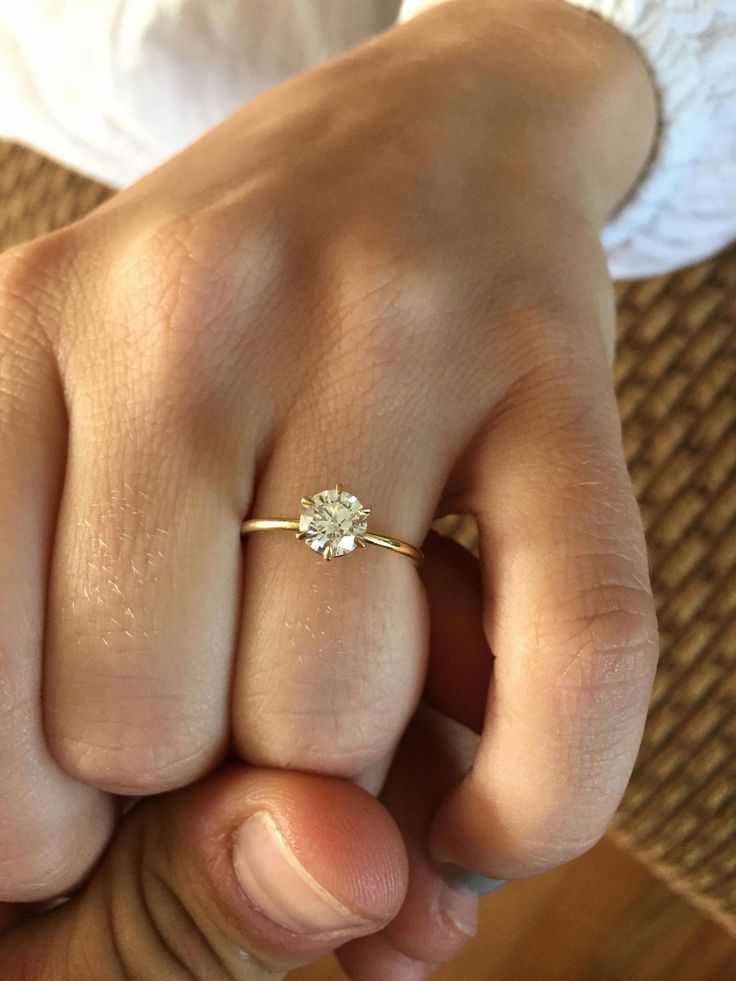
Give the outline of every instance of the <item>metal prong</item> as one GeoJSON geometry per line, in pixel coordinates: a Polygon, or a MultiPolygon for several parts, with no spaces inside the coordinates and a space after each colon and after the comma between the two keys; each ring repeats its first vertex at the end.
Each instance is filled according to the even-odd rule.
{"type": "Polygon", "coordinates": [[[332,546],[328,545],[324,551],[323,556],[325,561],[330,561],[333,557],[333,553],[332,546]]]}
{"type": "Polygon", "coordinates": [[[343,485],[339,483],[336,486],[336,492],[339,496],[342,493],[343,489],[343,485]]]}
{"type": "Polygon", "coordinates": [[[299,540],[305,540],[307,536],[307,532],[305,531],[300,531],[296,533],[296,538],[299,540]]]}
{"type": "Polygon", "coordinates": [[[356,537],[356,542],[361,548],[365,548],[367,547],[367,543],[365,539],[364,538],[356,537]]]}
{"type": "Polygon", "coordinates": [[[304,508],[314,507],[315,501],[310,497],[304,497],[301,499],[301,503],[304,508]]]}
{"type": "Polygon", "coordinates": [[[367,518],[371,513],[371,508],[369,507],[363,507],[359,513],[360,513],[360,515],[367,518]]]}

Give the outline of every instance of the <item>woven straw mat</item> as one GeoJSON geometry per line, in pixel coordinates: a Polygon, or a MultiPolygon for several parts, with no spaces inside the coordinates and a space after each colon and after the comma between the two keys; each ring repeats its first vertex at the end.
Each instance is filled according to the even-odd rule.
{"type": "MultiPolygon", "coordinates": [[[[613,835],[668,883],[736,934],[736,247],[719,256],[674,275],[619,285],[619,343],[616,375],[629,466],[645,519],[662,636],[662,657],[645,736],[632,781],[612,828],[613,835]]],[[[108,196],[109,191],[24,148],[0,143],[0,248],[39,235],[85,214],[108,196]]],[[[439,525],[475,550],[475,528],[470,518],[448,518],[439,525]]]]}

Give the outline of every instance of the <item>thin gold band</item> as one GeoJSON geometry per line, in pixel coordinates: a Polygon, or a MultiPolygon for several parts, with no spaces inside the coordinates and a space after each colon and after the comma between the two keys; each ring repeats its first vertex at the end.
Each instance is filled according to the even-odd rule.
{"type": "MultiPolygon", "coordinates": [[[[420,550],[409,544],[398,539],[366,532],[362,537],[364,541],[376,545],[389,549],[394,552],[408,556],[418,565],[423,562],[423,554],[420,550]]],[[[299,531],[299,521],[282,519],[256,519],[245,519],[241,526],[241,536],[256,531],[282,529],[286,530],[299,531]]]]}

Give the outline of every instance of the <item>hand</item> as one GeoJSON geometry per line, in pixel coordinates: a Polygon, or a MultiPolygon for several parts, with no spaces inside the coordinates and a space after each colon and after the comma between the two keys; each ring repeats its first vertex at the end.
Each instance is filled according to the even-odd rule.
{"type": "Polygon", "coordinates": [[[139,803],[124,820],[86,888],[75,898],[41,915],[26,916],[0,938],[0,976],[9,981],[124,981],[137,977],[149,981],[261,981],[320,956],[347,939],[381,928],[398,910],[406,885],[406,857],[400,836],[383,808],[363,791],[336,779],[230,766],[193,787],[139,803]]]}
{"type": "MultiPolygon", "coordinates": [[[[484,730],[473,769],[443,800],[431,822],[422,898],[441,887],[436,867],[446,863],[501,878],[534,873],[580,853],[601,834],[625,786],[640,737],[654,668],[656,637],[641,525],[625,468],[609,370],[614,308],[597,229],[637,179],[649,152],[656,110],[648,77],[634,50],[610,28],[553,0],[453,1],[325,67],[295,79],[242,108],[198,143],[78,224],[10,253],[2,262],[1,508],[3,756],[0,761],[2,900],[28,902],[69,890],[84,878],[112,833],[117,812],[111,793],[145,795],[182,787],[218,766],[229,745],[254,764],[315,771],[379,786],[422,691],[432,617],[427,700],[452,717],[484,730]],[[374,548],[326,565],[285,532],[253,536],[240,551],[242,516],[292,516],[301,498],[338,480],[372,507],[372,528],[419,544],[436,514],[469,511],[478,518],[483,557],[482,587],[474,570],[456,581],[426,564],[426,592],[409,561],[374,548]],[[483,708],[491,649],[496,657],[487,707],[483,708]],[[473,612],[460,629],[452,609],[473,612]]],[[[391,944],[410,944],[400,913],[391,944]]]]}

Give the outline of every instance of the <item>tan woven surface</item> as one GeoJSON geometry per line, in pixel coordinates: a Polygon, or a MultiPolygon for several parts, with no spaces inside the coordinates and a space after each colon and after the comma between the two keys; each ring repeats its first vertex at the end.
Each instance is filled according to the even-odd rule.
{"type": "MultiPolygon", "coordinates": [[[[614,834],[659,875],[736,933],[736,248],[677,275],[620,286],[619,349],[616,372],[628,460],[646,522],[662,635],[662,658],[644,741],[632,782],[616,819],[614,834]]],[[[83,215],[106,197],[108,191],[24,149],[0,144],[0,247],[32,237],[83,215]]],[[[475,534],[471,522],[452,520],[444,523],[472,548],[475,534]]]]}
{"type": "Polygon", "coordinates": [[[68,223],[92,210],[110,194],[109,190],[73,173],[37,154],[26,149],[0,141],[0,249],[14,243],[32,238],[68,223]]]}
{"type": "Polygon", "coordinates": [[[673,276],[633,284],[621,290],[617,379],[629,466],[646,522],[662,641],[662,657],[645,736],[634,777],[617,819],[619,837],[642,854],[670,884],[694,897],[736,934],[736,247],[716,258],[673,276]]]}

